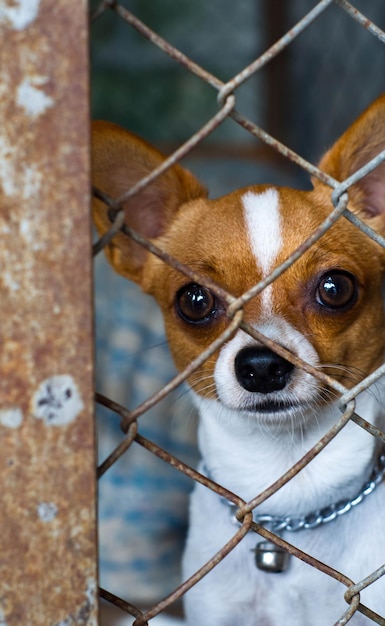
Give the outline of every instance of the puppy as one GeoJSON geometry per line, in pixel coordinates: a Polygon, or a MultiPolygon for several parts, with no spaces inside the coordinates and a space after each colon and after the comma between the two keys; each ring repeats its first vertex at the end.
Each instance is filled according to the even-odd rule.
{"type": "MultiPolygon", "coordinates": [[[[248,502],[278,479],[340,419],[339,398],[332,388],[238,329],[233,336],[190,377],[189,382],[199,413],[199,443],[204,474],[248,502]]],[[[124,204],[126,224],[152,240],[156,245],[237,298],[265,278],[319,226],[332,210],[330,187],[315,179],[311,192],[264,185],[240,189],[218,199],[208,200],[205,188],[187,171],[177,164],[124,204]]],[[[385,355],[385,319],[383,289],[385,270],[385,251],[342,216],[329,230],[284,273],[244,306],[244,321],[295,356],[350,388],[381,365],[385,355]]],[[[381,481],[384,462],[381,443],[351,420],[335,438],[299,474],[253,510],[254,518],[289,542],[358,583],[385,562],[385,490],[381,481]],[[363,491],[375,470],[377,487],[363,491]],[[304,523],[321,516],[317,524],[304,523]],[[294,524],[302,527],[295,532],[289,530],[294,524]]],[[[343,584],[296,558],[288,556],[250,530],[230,554],[185,595],[185,609],[189,626],[324,626],[337,622],[348,608],[343,584]]],[[[107,256],[117,272],[140,284],[145,292],[154,295],[163,313],[168,340],[177,368],[181,371],[230,325],[227,298],[178,272],[119,232],[106,247],[107,256]]],[[[115,199],[163,162],[164,156],[139,138],[111,123],[95,122],[93,129],[93,169],[95,186],[115,199]]],[[[205,564],[241,527],[229,502],[198,483],[191,498],[190,527],[184,559],[185,578],[205,564]]],[[[343,181],[385,148],[385,95],[369,107],[324,156],[319,167],[335,179],[343,181]]],[[[349,189],[349,210],[385,237],[385,167],[383,163],[349,189]]],[[[384,430],[381,382],[357,398],[355,413],[384,430]]],[[[362,592],[360,601],[385,619],[385,581],[381,579],[362,592]]],[[[106,204],[95,198],[94,219],[100,235],[111,227],[106,204]]],[[[374,623],[358,610],[349,623],[355,626],[374,623]]]]}

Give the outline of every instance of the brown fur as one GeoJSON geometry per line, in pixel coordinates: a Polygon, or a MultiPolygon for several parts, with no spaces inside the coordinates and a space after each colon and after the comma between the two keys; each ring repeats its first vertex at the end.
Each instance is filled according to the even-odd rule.
{"type": "MultiPolygon", "coordinates": [[[[322,239],[322,244],[311,249],[273,284],[273,308],[310,339],[324,364],[338,364],[350,369],[358,368],[364,375],[380,364],[384,350],[383,329],[385,321],[383,307],[378,306],[384,267],[384,251],[342,217],[322,239]],[[315,278],[331,268],[348,270],[356,277],[359,285],[357,303],[345,312],[332,312],[318,308],[312,296],[315,278]],[[367,339],[365,327],[378,328],[378,339],[367,339]]],[[[126,223],[138,230],[179,260],[212,279],[234,296],[239,296],[258,282],[261,276],[247,241],[241,197],[246,190],[240,190],[215,200],[207,200],[205,188],[188,172],[179,166],[174,166],[142,192],[125,203],[126,223]]],[[[118,234],[106,250],[107,256],[118,272],[137,282],[158,301],[164,315],[166,330],[177,367],[181,370],[220,334],[229,322],[223,305],[223,313],[212,323],[203,328],[188,325],[177,316],[174,303],[175,293],[190,280],[145,251],[123,234],[118,234]]],[[[150,146],[130,133],[108,123],[96,122],[93,131],[93,160],[94,184],[113,197],[118,197],[162,162],[164,157],[150,146]]],[[[345,179],[385,146],[385,96],[382,96],[359,118],[322,159],[320,167],[337,179],[345,179]]],[[[278,262],[282,261],[301,244],[332,210],[330,188],[314,180],[314,189],[308,193],[287,188],[279,190],[285,240],[278,262]]],[[[385,235],[385,195],[384,190],[385,164],[350,190],[350,208],[377,230],[385,235]]],[[[96,225],[101,235],[110,227],[106,207],[100,200],[95,200],[93,210],[96,225]]],[[[254,323],[258,322],[260,304],[257,298],[245,306],[245,320],[254,323]]],[[[202,368],[202,373],[211,379],[216,359],[212,357],[202,368]]],[[[267,187],[258,186],[248,188],[257,194],[267,187]]],[[[349,387],[349,376],[341,375],[342,382],[349,387]]]]}

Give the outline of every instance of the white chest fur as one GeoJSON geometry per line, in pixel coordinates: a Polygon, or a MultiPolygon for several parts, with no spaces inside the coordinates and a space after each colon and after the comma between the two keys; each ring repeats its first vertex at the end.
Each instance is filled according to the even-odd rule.
{"type": "MultiPolygon", "coordinates": [[[[239,545],[212,572],[186,595],[186,609],[189,624],[206,623],[212,626],[310,626],[324,626],[335,623],[348,607],[343,599],[344,585],[294,558],[287,572],[278,574],[265,573],[256,568],[254,550],[261,537],[249,532],[239,545]],[[328,601],[319,604],[319,594],[328,601]]],[[[266,433],[256,424],[213,401],[197,399],[201,415],[199,438],[204,461],[212,479],[249,501],[277,479],[315,443],[323,433],[319,424],[299,433],[289,429],[278,438],[266,433]]],[[[349,424],[317,458],[286,486],[259,507],[257,511],[280,515],[307,512],[355,494],[369,475],[374,451],[374,439],[354,424],[349,424]]],[[[334,522],[314,530],[283,534],[283,538],[309,554],[358,581],[385,562],[385,556],[378,553],[377,545],[385,545],[385,504],[383,485],[361,507],[334,522]],[[357,528],[362,528],[363,532],[357,534],[357,528]]],[[[184,575],[189,576],[211,558],[238,530],[231,521],[230,512],[219,496],[201,485],[197,485],[192,496],[190,530],[184,560],[184,575]]],[[[385,582],[379,582],[364,593],[365,601],[381,614],[385,614],[385,582]]],[[[339,409],[335,408],[318,417],[323,424],[323,432],[335,419],[339,409]]],[[[351,622],[353,626],[370,624],[358,613],[351,622]]],[[[375,418],[376,402],[366,397],[366,415],[369,408],[375,418]]]]}

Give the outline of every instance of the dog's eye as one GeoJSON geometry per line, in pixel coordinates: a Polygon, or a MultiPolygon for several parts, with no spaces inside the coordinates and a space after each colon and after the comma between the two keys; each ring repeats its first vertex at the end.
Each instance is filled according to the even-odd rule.
{"type": "Polygon", "coordinates": [[[216,300],[213,294],[206,288],[194,283],[190,283],[179,290],[176,296],[176,310],[179,316],[185,321],[192,323],[198,323],[207,321],[216,311],[216,300]]]}
{"type": "Polygon", "coordinates": [[[318,303],[330,309],[343,309],[354,304],[357,297],[357,289],[356,282],[353,276],[347,272],[335,271],[323,275],[318,284],[316,295],[318,303]]]}

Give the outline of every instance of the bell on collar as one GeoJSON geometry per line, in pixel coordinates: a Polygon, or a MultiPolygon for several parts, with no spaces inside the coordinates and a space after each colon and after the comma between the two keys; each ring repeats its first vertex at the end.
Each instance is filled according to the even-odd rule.
{"type": "Polygon", "coordinates": [[[255,550],[255,559],[257,568],[270,573],[279,573],[287,570],[288,566],[289,566],[290,554],[278,546],[271,542],[267,541],[262,541],[257,544],[255,550]]]}

